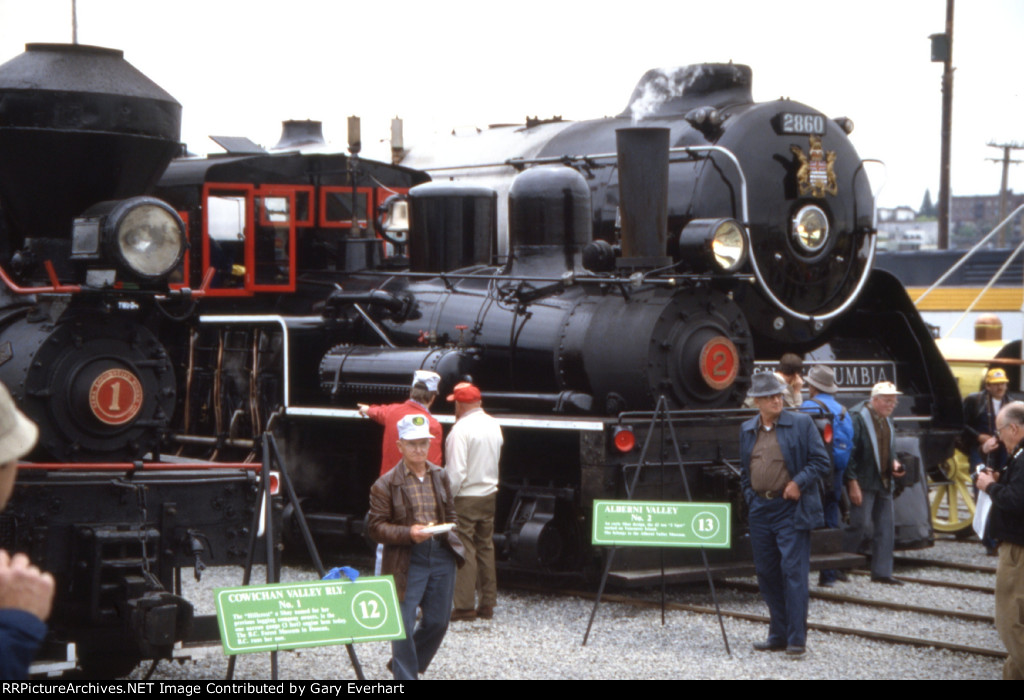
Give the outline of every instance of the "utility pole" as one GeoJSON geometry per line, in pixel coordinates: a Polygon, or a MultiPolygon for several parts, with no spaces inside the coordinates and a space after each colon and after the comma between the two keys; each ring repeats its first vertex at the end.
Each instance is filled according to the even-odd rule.
{"type": "Polygon", "coordinates": [[[949,249],[950,195],[950,176],[953,81],[953,68],[952,63],[954,0],[947,0],[945,33],[931,35],[931,62],[942,62],[944,66],[942,81],[942,111],[940,173],[940,184],[938,198],[938,249],[949,249]]]}
{"type": "MultiPolygon", "coordinates": [[[[1016,142],[1004,143],[997,143],[990,141],[987,146],[995,148],[999,148],[1003,149],[1003,157],[999,159],[995,158],[987,158],[986,160],[993,162],[1002,163],[1002,177],[1000,190],[999,211],[998,221],[1001,222],[1006,218],[1007,213],[1008,183],[1008,168],[1011,163],[1017,164],[1023,161],[1010,159],[1010,154],[1011,150],[1020,150],[1024,149],[1024,145],[1016,142]]],[[[998,242],[998,247],[1002,248],[1006,246],[1005,235],[1005,228],[1000,231],[998,242]]]]}

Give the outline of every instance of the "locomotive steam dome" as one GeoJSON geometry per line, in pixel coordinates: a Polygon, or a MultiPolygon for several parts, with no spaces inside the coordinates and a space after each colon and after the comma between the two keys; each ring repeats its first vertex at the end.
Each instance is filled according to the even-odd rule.
{"type": "Polygon", "coordinates": [[[181,107],[176,100],[123,59],[121,50],[82,45],[28,44],[24,53],[0,66],[0,195],[16,240],[7,243],[15,249],[25,237],[69,237],[73,218],[97,202],[140,194],[151,188],[179,148],[181,107]]]}

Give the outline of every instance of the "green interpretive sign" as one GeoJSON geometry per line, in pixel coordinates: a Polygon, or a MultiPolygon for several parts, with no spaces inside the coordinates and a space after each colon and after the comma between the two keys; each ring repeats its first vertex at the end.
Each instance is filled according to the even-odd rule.
{"type": "Polygon", "coordinates": [[[401,639],[405,637],[393,577],[362,577],[353,583],[347,579],[312,582],[257,585],[215,589],[215,601],[222,644],[227,655],[349,643],[401,639]]]}
{"type": "Polygon", "coordinates": [[[731,532],[730,503],[692,503],[629,501],[595,501],[593,508],[593,521],[592,544],[600,545],[729,548],[731,544],[731,532]]]}

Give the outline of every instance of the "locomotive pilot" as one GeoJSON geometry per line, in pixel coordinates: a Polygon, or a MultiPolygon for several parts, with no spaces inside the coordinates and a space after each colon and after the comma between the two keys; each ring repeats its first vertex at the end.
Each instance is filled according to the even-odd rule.
{"type": "Polygon", "coordinates": [[[742,490],[748,506],[750,538],[760,591],[770,613],[770,625],[767,640],[753,644],[757,651],[784,651],[793,657],[805,654],[810,548],[810,531],[825,524],[818,483],[829,474],[830,461],[823,442],[810,416],[797,412],[784,412],[785,384],[773,373],[754,374],[748,396],[754,400],[760,414],[742,424],[740,437],[742,490]]]}

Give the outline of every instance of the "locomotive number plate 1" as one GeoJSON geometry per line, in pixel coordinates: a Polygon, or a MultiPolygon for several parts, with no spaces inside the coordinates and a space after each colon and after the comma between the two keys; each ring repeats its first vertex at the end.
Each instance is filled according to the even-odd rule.
{"type": "Polygon", "coordinates": [[[218,624],[225,655],[361,642],[405,639],[393,576],[363,577],[354,582],[345,580],[259,585],[216,589],[215,596],[218,624]]]}
{"type": "Polygon", "coordinates": [[[594,501],[592,544],[599,545],[731,548],[731,506],[727,503],[661,502],[630,501],[594,501]]]}
{"type": "Polygon", "coordinates": [[[144,395],[141,383],[132,372],[122,369],[109,369],[100,374],[91,384],[89,396],[89,405],[95,417],[107,425],[122,425],[131,421],[137,416],[142,405],[144,395]]]}
{"type": "Polygon", "coordinates": [[[826,121],[824,116],[819,114],[781,113],[775,117],[775,127],[777,132],[781,134],[824,135],[826,131],[826,121]]]}

